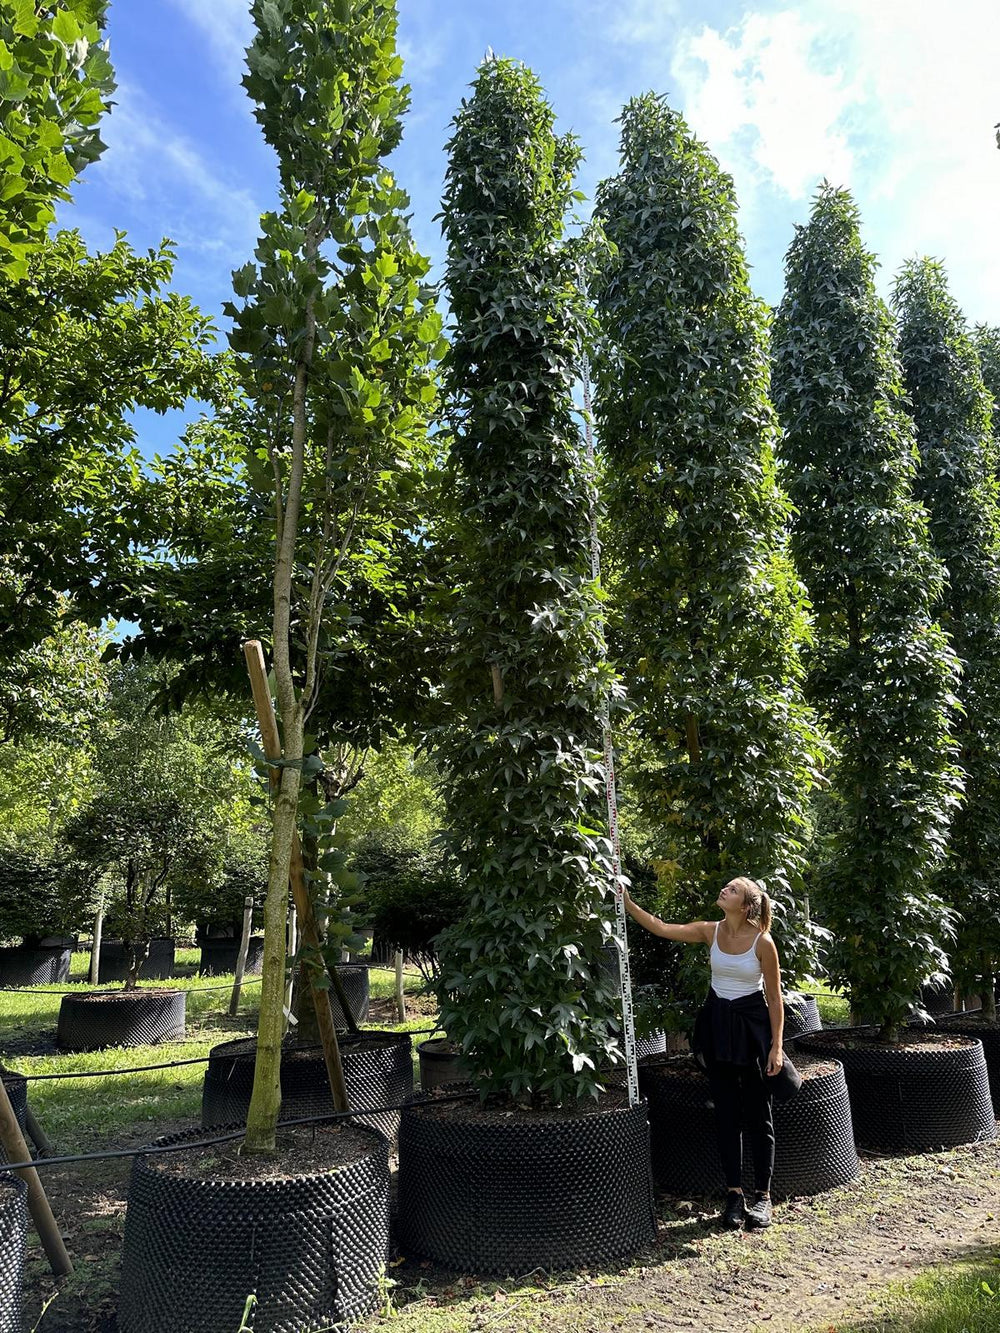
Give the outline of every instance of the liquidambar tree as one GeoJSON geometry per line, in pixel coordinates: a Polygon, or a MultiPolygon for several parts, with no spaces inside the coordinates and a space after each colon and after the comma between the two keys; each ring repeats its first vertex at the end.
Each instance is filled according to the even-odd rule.
{"type": "Polygon", "coordinates": [[[599,596],[591,578],[588,537],[594,487],[574,417],[573,390],[588,319],[572,252],[561,241],[580,151],[574,139],[553,134],[553,115],[532,72],[515,62],[489,59],[454,121],[443,206],[448,285],[455,326],[445,374],[455,430],[452,451],[460,589],[455,609],[453,667],[447,685],[447,720],[438,735],[452,844],[465,885],[467,913],[442,939],[441,1022],[466,1051],[481,1091],[560,1101],[594,1093],[601,1079],[596,1068],[616,1047],[609,1028],[615,998],[597,972],[604,899],[612,884],[609,848],[601,830],[600,701],[611,680],[604,659],[599,596]]]}
{"type": "Polygon", "coordinates": [[[991,427],[992,400],[983,381],[980,360],[940,263],[926,259],[906,264],[895,284],[894,297],[905,386],[911,402],[920,459],[915,492],[929,512],[932,545],[949,573],[940,618],[962,665],[959,695],[963,709],[956,722],[960,764],[965,776],[964,800],[954,819],[947,858],[938,881],[941,893],[961,914],[952,965],[955,979],[963,990],[983,994],[984,1009],[995,1017],[994,974],[1000,960],[1000,512],[991,427]]]}
{"type": "MultiPolygon", "coordinates": [[[[395,514],[402,494],[409,493],[413,450],[426,446],[427,417],[436,395],[432,358],[439,350],[441,322],[424,279],[429,264],[415,249],[404,215],[408,202],[383,161],[399,142],[408,96],[395,43],[397,20],[394,0],[254,0],[255,39],[248,52],[247,86],[266,139],[278,155],[281,211],[265,214],[255,260],[234,274],[234,289],[244,304],[226,309],[235,321],[231,341],[245,404],[246,474],[274,513],[272,652],[282,747],[280,782],[275,801],[265,918],[265,944],[255,1078],[247,1125],[247,1150],[271,1151],[280,1100],[280,1057],[284,1015],[285,930],[290,861],[300,809],[302,775],[315,741],[305,731],[324,673],[338,647],[338,630],[351,614],[338,595],[344,567],[351,562],[377,562],[377,543],[359,540],[374,527],[373,515],[395,514]]],[[[340,874],[345,855],[335,846],[319,859],[318,872],[340,874]]],[[[334,820],[341,808],[335,803],[314,817],[334,820]]]]}
{"type": "MultiPolygon", "coordinates": [[[[602,335],[597,356],[595,405],[608,507],[605,537],[618,650],[645,761],[632,776],[659,844],[655,849],[670,911],[703,916],[726,877],[744,873],[762,879],[776,901],[776,922],[787,967],[801,971],[811,963],[810,935],[801,905],[809,791],[816,781],[822,746],[814,716],[803,700],[799,643],[807,629],[802,594],[783,539],[789,504],[775,481],[776,420],[769,400],[768,313],[750,290],[731,181],[677,113],[651,93],[630,102],[622,113],[621,170],[599,187],[596,212],[611,246],[594,284],[602,335]]],[[[704,990],[700,973],[689,998],[704,990]]]]}
{"type": "Polygon", "coordinates": [[[875,260],[861,242],[858,212],[849,194],[824,185],[808,224],[799,228],[788,254],[786,288],[774,331],[774,399],[785,433],[780,452],[785,482],[795,509],[792,525],[792,551],[814,607],[816,642],[807,662],[811,695],[826,720],[837,748],[833,777],[836,805],[819,875],[824,919],[833,932],[829,956],[831,978],[848,990],[856,1013],[879,1024],[883,1039],[893,1042],[921,985],[943,971],[950,913],[932,884],[943,857],[960,786],[952,731],[958,663],[936,618],[943,587],[943,569],[931,550],[926,512],[913,496],[917,459],[912,422],[906,410],[892,322],[874,287],[875,260]]]}

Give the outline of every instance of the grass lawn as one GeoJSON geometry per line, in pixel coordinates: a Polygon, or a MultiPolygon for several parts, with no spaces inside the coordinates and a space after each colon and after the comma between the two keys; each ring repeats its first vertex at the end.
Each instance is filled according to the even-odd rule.
{"type": "MultiPolygon", "coordinates": [[[[196,972],[199,950],[178,950],[177,967],[190,971],[165,982],[149,982],[152,987],[168,985],[186,990],[187,1035],[184,1041],[143,1047],[114,1047],[86,1053],[63,1053],[55,1049],[53,1040],[64,985],[38,988],[42,993],[5,992],[0,999],[0,1058],[7,1067],[28,1075],[122,1069],[206,1056],[214,1044],[255,1034],[260,979],[246,977],[236,1018],[227,1015],[234,976],[199,977],[196,972]],[[42,1047],[39,1054],[17,1054],[32,1047],[42,1047]]],[[[122,1136],[148,1125],[151,1138],[162,1121],[199,1120],[204,1062],[175,1068],[97,1078],[42,1080],[28,1085],[32,1109],[59,1155],[91,1150],[118,1142],[122,1136]]],[[[391,968],[370,970],[370,993],[374,1002],[394,996],[395,976],[391,968]]],[[[434,1026],[435,1016],[417,1012],[403,1024],[372,1022],[363,1026],[418,1032],[434,1026]]],[[[81,983],[81,991],[89,989],[86,980],[89,953],[74,953],[69,984],[81,983]]],[[[407,968],[403,988],[411,997],[422,984],[419,972],[407,968]]]]}
{"type": "Polygon", "coordinates": [[[877,1297],[872,1314],[860,1320],[836,1325],[836,1333],[996,1333],[1000,1326],[1000,1254],[987,1261],[962,1262],[924,1274],[910,1282],[892,1284],[877,1297]]]}

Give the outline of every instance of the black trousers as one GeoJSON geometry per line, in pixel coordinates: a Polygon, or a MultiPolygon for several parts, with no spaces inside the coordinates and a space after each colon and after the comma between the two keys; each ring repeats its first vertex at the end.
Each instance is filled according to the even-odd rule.
{"type": "Polygon", "coordinates": [[[755,1190],[769,1193],[774,1164],[775,1144],[771,1100],[761,1074],[756,1066],[711,1061],[707,1070],[714,1104],[718,1144],[727,1188],[742,1188],[743,1130],[747,1132],[754,1170],[755,1190]]]}

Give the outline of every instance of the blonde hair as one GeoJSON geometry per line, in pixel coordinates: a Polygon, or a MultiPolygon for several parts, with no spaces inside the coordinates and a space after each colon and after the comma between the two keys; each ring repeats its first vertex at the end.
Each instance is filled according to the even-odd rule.
{"type": "Polygon", "coordinates": [[[758,925],[762,933],[770,930],[772,919],[771,901],[768,895],[758,883],[750,878],[741,876],[732,880],[731,884],[738,887],[742,893],[748,923],[758,925]]]}

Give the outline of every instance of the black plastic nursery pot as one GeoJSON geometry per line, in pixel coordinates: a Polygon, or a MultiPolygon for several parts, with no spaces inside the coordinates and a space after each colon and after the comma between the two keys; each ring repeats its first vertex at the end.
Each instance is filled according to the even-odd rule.
{"type": "Polygon", "coordinates": [[[181,990],[140,989],[132,991],[121,990],[64,996],[60,1008],[56,1037],[57,1045],[66,1050],[91,1050],[111,1046],[130,1046],[149,1045],[184,1037],[186,992],[181,990]]]}
{"type": "MultiPolygon", "coordinates": [[[[343,987],[349,1010],[356,1024],[367,1021],[370,1003],[370,982],[368,966],[364,964],[353,964],[348,963],[337,965],[336,970],[343,987]]],[[[350,1026],[344,1015],[343,1009],[335,989],[331,986],[329,992],[330,1003],[335,1025],[338,1029],[346,1029],[350,1026]]]]}
{"type": "MultiPolygon", "coordinates": [[[[0,1067],[0,1074],[14,1113],[17,1122],[23,1134],[26,1127],[27,1105],[27,1080],[25,1076],[17,1072],[0,1067]]],[[[0,1162],[5,1162],[9,1160],[4,1146],[0,1143],[0,1162]]]]}
{"type": "Polygon", "coordinates": [[[48,984],[60,984],[68,981],[71,962],[71,948],[67,946],[31,946],[20,945],[0,948],[0,987],[27,987],[48,984]]]}
{"type": "MultiPolygon", "coordinates": [[[[175,942],[173,938],[159,937],[150,940],[148,952],[139,970],[139,979],[144,980],[168,979],[174,975],[175,961],[175,942]]],[[[130,948],[123,940],[102,940],[99,964],[98,983],[102,985],[127,980],[130,948]]]]}
{"type": "Polygon", "coordinates": [[[27,1188],[23,1181],[8,1172],[0,1173],[0,1333],[22,1333],[22,1297],[25,1266],[28,1218],[27,1201],[27,1188]]]}
{"type": "MultiPolygon", "coordinates": [[[[180,1174],[171,1164],[172,1154],[138,1156],[134,1161],[128,1196],[123,1247],[118,1327],[121,1333],[230,1333],[239,1329],[248,1294],[255,1293],[258,1303],[250,1321],[255,1333],[309,1333],[342,1328],[364,1315],[375,1302],[378,1280],[387,1259],[389,1236],[389,1173],[387,1140],[375,1130],[354,1125],[321,1128],[299,1134],[299,1141],[313,1146],[302,1174],[295,1174],[278,1158],[265,1178],[211,1179],[199,1160],[196,1173],[180,1174]],[[326,1143],[350,1135],[345,1163],[331,1167],[326,1143]]],[[[202,1130],[157,1140],[157,1146],[203,1137],[202,1130]]]]}
{"type": "Polygon", "coordinates": [[[833,1029],[798,1039],[796,1049],[843,1062],[850,1098],[856,1146],[880,1152],[912,1152],[929,1151],[995,1138],[996,1127],[982,1042],[962,1035],[939,1032],[908,1032],[899,1047],[880,1042],[874,1029],[833,1029]]]}
{"type": "Polygon", "coordinates": [[[622,1260],[654,1240],[655,1224],[649,1158],[649,1131],[644,1104],[629,1108],[620,1092],[612,1105],[586,1112],[505,1112],[479,1106],[478,1101],[440,1102],[433,1097],[415,1099],[403,1112],[400,1130],[397,1236],[403,1254],[424,1256],[447,1268],[463,1272],[505,1275],[540,1268],[559,1270],[622,1260]]]}
{"type": "Polygon", "coordinates": [[[944,1032],[953,1032],[978,1039],[982,1042],[994,1115],[1000,1118],[1000,1026],[985,1021],[971,1012],[947,1016],[939,1020],[937,1027],[944,1032]]]}
{"type": "MultiPolygon", "coordinates": [[[[236,968],[241,941],[228,938],[212,939],[202,939],[199,972],[204,975],[234,974],[236,968]]],[[[246,974],[260,974],[263,964],[264,940],[262,936],[251,936],[248,942],[248,952],[244,970],[246,974]]]]}
{"type": "MultiPolygon", "coordinates": [[[[367,1031],[357,1034],[339,1034],[338,1041],[351,1110],[362,1112],[368,1107],[399,1105],[414,1093],[410,1034],[381,1031],[367,1031]]],[[[223,1043],[211,1049],[203,1086],[202,1123],[205,1127],[245,1121],[253,1084],[256,1044],[252,1038],[223,1043]]],[[[321,1047],[298,1047],[290,1042],[283,1051],[281,1066],[281,1119],[328,1115],[334,1110],[321,1047]]],[[[399,1111],[392,1111],[358,1118],[376,1127],[392,1140],[398,1131],[399,1111]]]]}
{"type": "MultiPolygon", "coordinates": [[[[773,1104],[776,1149],[772,1192],[775,1196],[812,1195],[847,1183],[858,1176],[859,1165],[853,1137],[850,1106],[843,1068],[836,1060],[821,1061],[795,1053],[795,1062],[803,1076],[802,1088],[789,1102],[773,1104]]],[[[720,1195],[725,1183],[717,1145],[714,1112],[708,1079],[690,1057],[653,1057],[640,1064],[640,1088],[649,1106],[652,1166],[657,1185],[674,1195],[720,1195]]],[[[755,1188],[745,1144],[744,1187],[755,1188]]]]}
{"type": "Polygon", "coordinates": [[[816,997],[791,991],[783,995],[784,1013],[784,1039],[789,1040],[813,1032],[822,1030],[823,1026],[816,997]]]}
{"type": "Polygon", "coordinates": [[[420,1086],[423,1091],[446,1084],[463,1083],[468,1080],[470,1072],[457,1047],[446,1037],[428,1039],[418,1045],[420,1086]]]}

